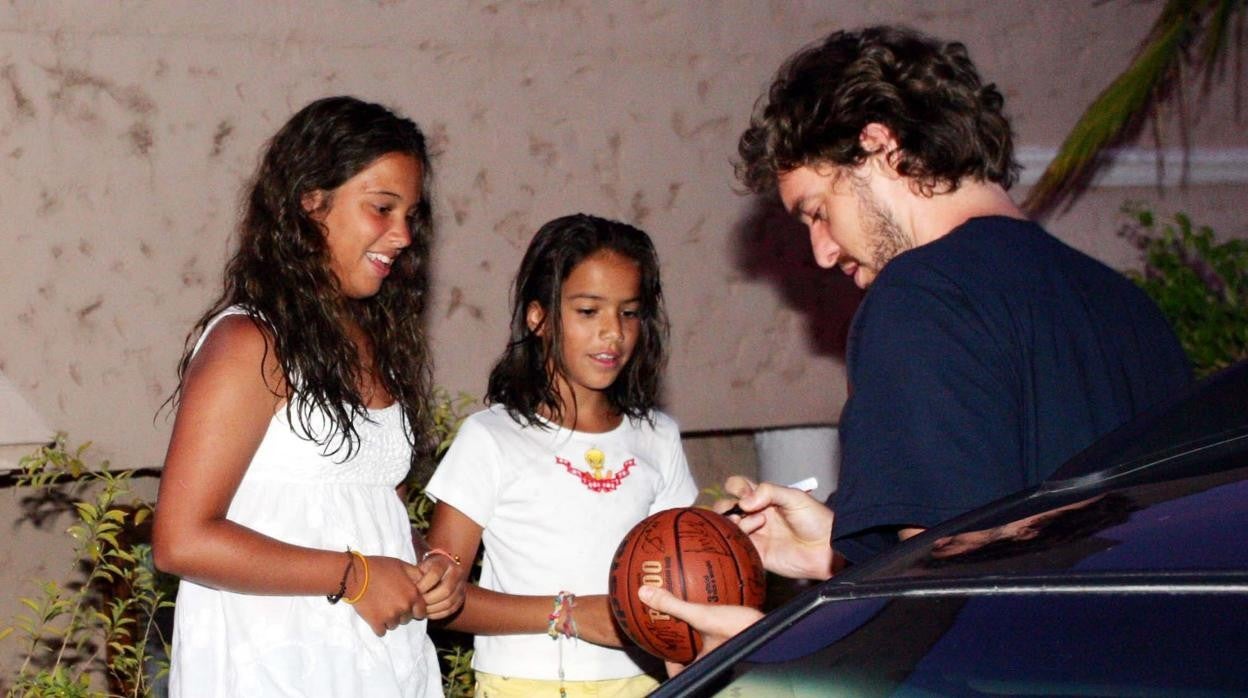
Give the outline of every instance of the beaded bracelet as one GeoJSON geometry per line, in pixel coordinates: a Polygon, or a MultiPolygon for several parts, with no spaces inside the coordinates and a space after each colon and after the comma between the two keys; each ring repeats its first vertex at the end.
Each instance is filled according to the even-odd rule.
{"type": "Polygon", "coordinates": [[[554,599],[553,611],[548,615],[548,623],[547,634],[553,639],[557,639],[561,636],[579,638],[579,632],[572,614],[575,607],[575,593],[560,590],[554,599]],[[566,620],[560,625],[559,619],[566,607],[566,620]]]}
{"type": "Polygon", "coordinates": [[[361,553],[357,551],[351,550],[350,554],[359,559],[363,568],[363,581],[358,592],[354,597],[343,599],[347,604],[354,604],[362,598],[367,590],[369,582],[369,566],[366,557],[361,553]]]}
{"type": "Polygon", "coordinates": [[[331,605],[335,604],[345,596],[347,583],[350,574],[354,566],[355,557],[351,554],[352,550],[348,547],[346,552],[348,556],[348,563],[343,573],[337,592],[330,594],[326,596],[327,600],[331,605]]]}
{"type": "Polygon", "coordinates": [[[422,563],[432,556],[439,555],[446,557],[451,560],[455,566],[460,566],[461,562],[460,557],[440,548],[434,548],[425,552],[421,557],[420,562],[422,563]]]}

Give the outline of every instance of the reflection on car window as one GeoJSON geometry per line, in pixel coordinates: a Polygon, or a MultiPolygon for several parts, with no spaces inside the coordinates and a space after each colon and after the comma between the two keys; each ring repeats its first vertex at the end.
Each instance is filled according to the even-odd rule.
{"type": "MultiPolygon", "coordinates": [[[[1043,553],[1047,556],[1033,558],[1044,567],[1052,568],[1054,556],[1060,554],[1066,562],[1063,566],[1113,546],[1112,540],[1102,540],[1095,534],[1128,521],[1131,514],[1143,508],[1129,496],[1119,492],[1099,494],[986,529],[966,531],[939,539],[932,544],[929,558],[921,566],[926,569],[937,569],[953,565],[962,566],[1008,559],[1012,560],[1043,553]]],[[[1019,571],[1013,564],[1010,570],[1019,571]]]]}

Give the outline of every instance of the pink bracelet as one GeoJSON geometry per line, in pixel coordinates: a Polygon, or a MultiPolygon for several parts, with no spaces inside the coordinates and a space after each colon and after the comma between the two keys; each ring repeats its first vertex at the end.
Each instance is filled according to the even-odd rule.
{"type": "Polygon", "coordinates": [[[452,561],[455,566],[461,566],[461,561],[458,555],[455,555],[441,548],[434,548],[425,552],[421,557],[420,563],[422,563],[432,556],[439,555],[446,557],[452,561]]]}

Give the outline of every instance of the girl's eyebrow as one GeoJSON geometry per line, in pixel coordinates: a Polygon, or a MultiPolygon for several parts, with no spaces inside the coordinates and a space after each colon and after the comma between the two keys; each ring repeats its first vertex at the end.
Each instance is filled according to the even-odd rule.
{"type": "Polygon", "coordinates": [[[386,189],[369,189],[364,192],[368,194],[381,195],[392,197],[398,199],[404,198],[399,194],[386,189]]]}
{"type": "MultiPolygon", "coordinates": [[[[606,300],[606,296],[589,292],[581,292],[583,293],[573,294],[566,297],[571,300],[577,299],[594,300],[606,300]]],[[[624,303],[641,302],[642,298],[638,296],[622,300],[621,302],[624,303]]]]}

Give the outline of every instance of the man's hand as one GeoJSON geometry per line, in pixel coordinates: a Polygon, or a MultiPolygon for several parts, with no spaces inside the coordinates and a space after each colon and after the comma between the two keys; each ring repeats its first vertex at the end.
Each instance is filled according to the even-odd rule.
{"type": "MultiPolygon", "coordinates": [[[[732,476],[725,483],[724,489],[738,499],[735,503],[747,513],[738,520],[739,526],[750,538],[759,552],[766,569],[789,578],[826,580],[834,573],[831,542],[834,514],[829,508],[803,491],[764,482],[756,485],[744,477],[732,476]]],[[[726,511],[734,502],[722,499],[714,505],[717,511],[726,511]]]]}
{"type": "MultiPolygon", "coordinates": [[[[764,615],[756,609],[743,606],[720,605],[692,603],[679,599],[666,590],[644,585],[638,591],[638,596],[642,602],[655,610],[687,622],[702,636],[703,645],[698,657],[702,657],[756,621],[764,615]]],[[[674,676],[683,669],[683,665],[671,662],[665,662],[669,676],[674,676]]]]}

